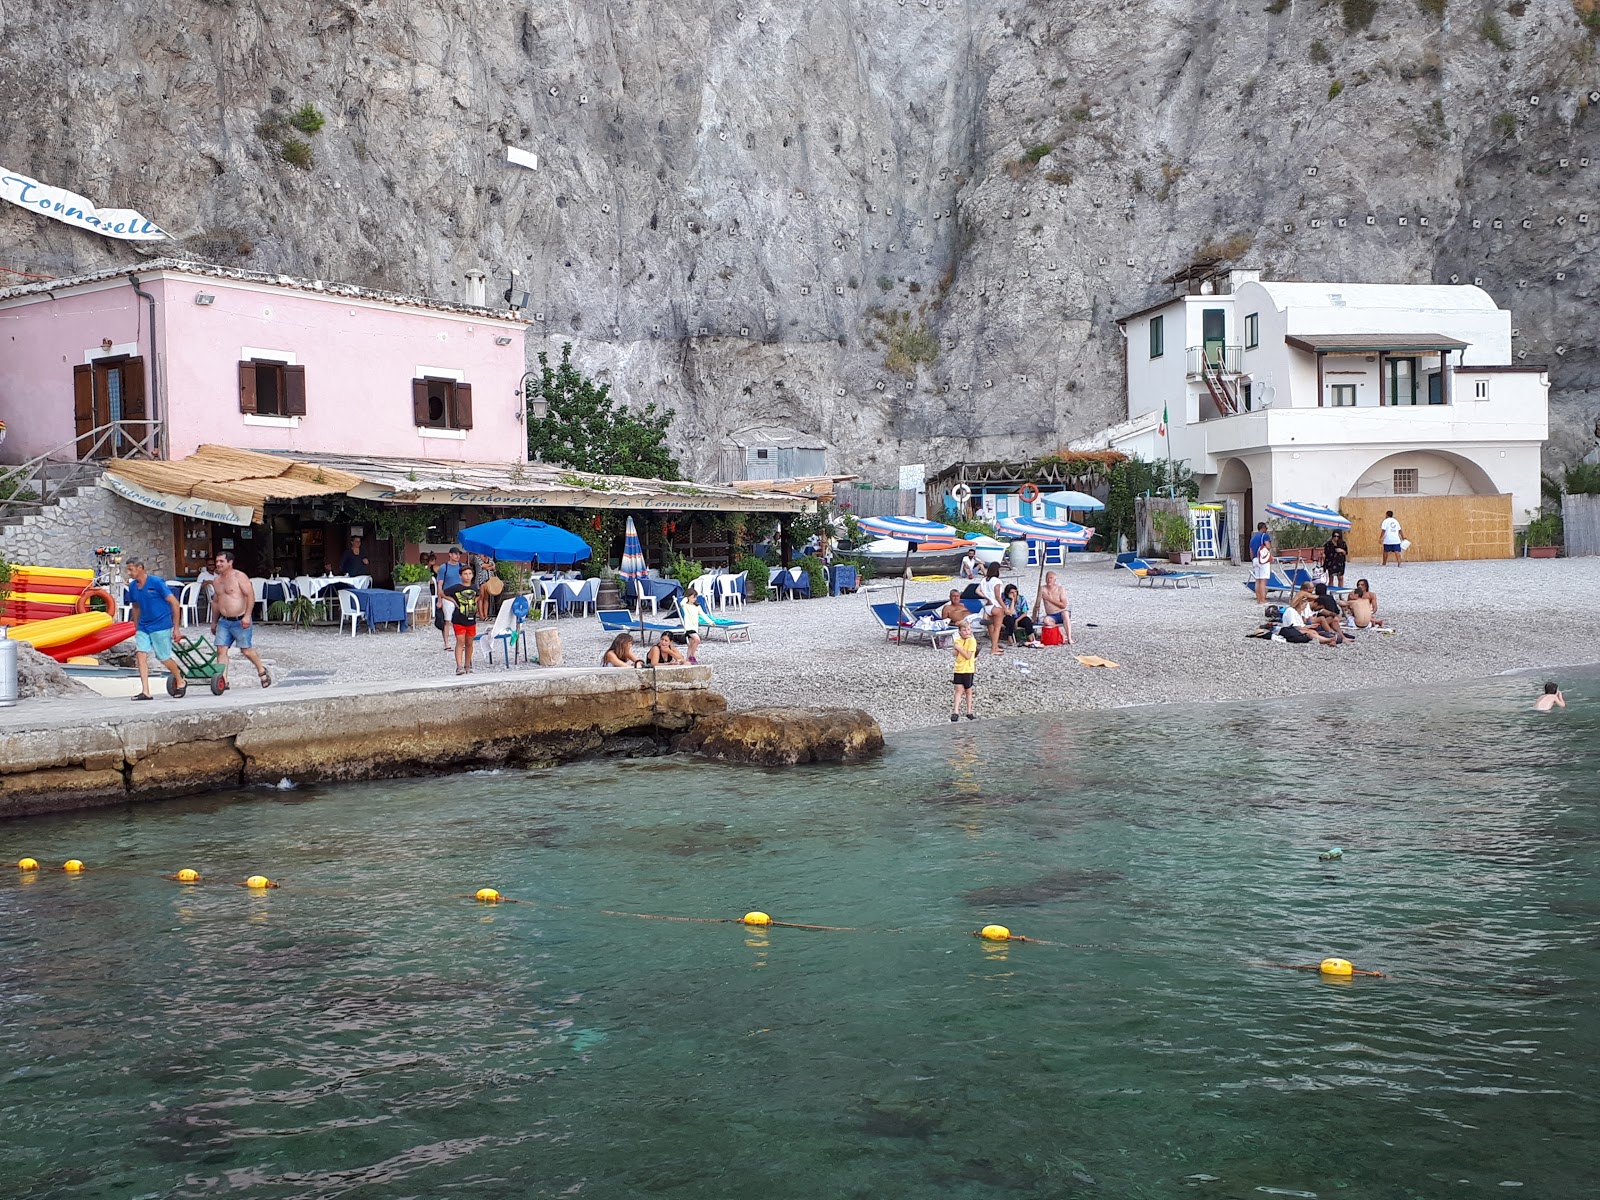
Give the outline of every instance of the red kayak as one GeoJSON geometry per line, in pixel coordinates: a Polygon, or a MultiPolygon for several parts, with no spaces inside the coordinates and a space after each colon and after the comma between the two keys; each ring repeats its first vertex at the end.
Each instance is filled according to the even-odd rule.
{"type": "Polygon", "coordinates": [[[134,635],[137,626],[131,622],[120,622],[103,628],[67,644],[51,647],[45,653],[59,662],[65,662],[68,658],[95,654],[118,644],[134,635]]]}
{"type": "Polygon", "coordinates": [[[7,601],[0,604],[0,615],[10,619],[12,623],[42,620],[74,614],[77,610],[75,603],[53,604],[23,601],[7,601]]]}

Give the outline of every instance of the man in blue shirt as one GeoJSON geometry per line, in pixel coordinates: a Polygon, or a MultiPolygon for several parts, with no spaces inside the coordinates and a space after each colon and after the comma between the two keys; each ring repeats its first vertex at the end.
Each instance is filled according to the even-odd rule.
{"type": "Polygon", "coordinates": [[[1257,603],[1265,604],[1272,559],[1272,537],[1265,522],[1258,522],[1257,530],[1252,536],[1250,542],[1251,565],[1257,603]]]}
{"type": "Polygon", "coordinates": [[[452,624],[446,620],[444,604],[450,590],[462,585],[462,551],[458,548],[452,548],[448,551],[446,561],[438,566],[435,571],[435,625],[441,632],[446,650],[453,647],[452,624]]]}
{"type": "Polygon", "coordinates": [[[135,558],[127,563],[132,582],[126,587],[125,600],[131,607],[131,615],[136,624],[135,645],[142,691],[132,698],[136,701],[151,701],[148,665],[152,654],[173,676],[172,694],[179,699],[186,694],[186,683],[172,652],[173,631],[180,618],[179,603],[162,578],[149,574],[142,560],[135,558]]]}

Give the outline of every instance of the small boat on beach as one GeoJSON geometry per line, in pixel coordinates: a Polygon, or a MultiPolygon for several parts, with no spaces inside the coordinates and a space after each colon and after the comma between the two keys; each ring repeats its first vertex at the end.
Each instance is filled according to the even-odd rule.
{"type": "Polygon", "coordinates": [[[907,543],[896,539],[884,538],[869,543],[854,552],[871,563],[879,576],[899,576],[908,564],[914,575],[951,575],[956,574],[971,542],[958,538],[938,538],[916,543],[916,549],[907,558],[907,543]]]}

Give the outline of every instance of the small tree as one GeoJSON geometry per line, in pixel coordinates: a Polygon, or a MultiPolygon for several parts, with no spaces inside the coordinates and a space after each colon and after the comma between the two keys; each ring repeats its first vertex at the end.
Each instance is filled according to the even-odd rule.
{"type": "Polygon", "coordinates": [[[610,396],[610,384],[596,384],[571,363],[571,343],[562,345],[560,365],[552,368],[546,353],[539,353],[540,374],[529,380],[526,391],[529,457],[590,472],[672,480],[680,479],[679,466],[666,445],[666,434],[676,413],[671,409],[660,410],[652,401],[638,413],[616,403],[610,396]],[[547,412],[542,418],[533,416],[533,403],[543,401],[547,412]]]}

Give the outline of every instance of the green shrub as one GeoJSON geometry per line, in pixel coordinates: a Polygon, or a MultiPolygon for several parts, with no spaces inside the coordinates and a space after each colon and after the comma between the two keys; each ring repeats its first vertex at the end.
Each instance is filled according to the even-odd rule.
{"type": "Polygon", "coordinates": [[[1311,44],[1309,54],[1312,62],[1319,65],[1328,63],[1331,59],[1331,55],[1326,46],[1321,40],[1314,40],[1311,44]]]}
{"type": "Polygon", "coordinates": [[[1041,143],[1030,147],[1024,156],[1036,164],[1045,157],[1051,153],[1053,147],[1048,144],[1041,143]]]}
{"type": "Polygon", "coordinates": [[[528,593],[531,589],[529,566],[526,564],[510,561],[496,561],[495,573],[507,586],[510,595],[520,595],[528,593]]]}
{"type": "Polygon", "coordinates": [[[284,139],[279,148],[280,158],[286,163],[302,170],[309,170],[313,164],[314,156],[310,144],[298,138],[289,137],[284,139]]]}
{"type": "Polygon", "coordinates": [[[1570,494],[1600,494],[1600,463],[1578,463],[1566,468],[1564,475],[1564,490],[1570,494]]]}
{"type": "Polygon", "coordinates": [[[300,131],[308,135],[315,135],[325,125],[325,118],[313,104],[306,103],[288,118],[288,123],[300,131]]]}
{"type": "Polygon", "coordinates": [[[1186,552],[1193,550],[1193,529],[1187,515],[1167,509],[1152,509],[1150,516],[1152,531],[1166,553],[1186,552]]]}
{"type": "Polygon", "coordinates": [[[1503,140],[1512,138],[1516,134],[1517,122],[1515,114],[1509,111],[1502,111],[1492,120],[1491,125],[1494,133],[1503,140]]]}
{"type": "Polygon", "coordinates": [[[1527,546],[1559,546],[1563,543],[1564,535],[1563,519],[1559,513],[1547,513],[1539,516],[1531,521],[1520,536],[1521,544],[1527,546]]]}
{"type": "Polygon", "coordinates": [[[1342,0],[1343,23],[1347,31],[1354,33],[1369,27],[1378,9],[1378,0],[1342,0]]]}
{"type": "Polygon", "coordinates": [[[766,561],[752,553],[746,553],[739,556],[732,565],[732,574],[747,573],[747,601],[752,603],[764,600],[769,567],[766,561]]]}
{"type": "Polygon", "coordinates": [[[398,588],[413,584],[428,582],[432,577],[430,569],[423,564],[399,563],[394,566],[392,573],[393,581],[398,588]]]}
{"type": "Polygon", "coordinates": [[[0,553],[0,597],[6,596],[9,592],[13,571],[12,566],[4,556],[0,553]]]}
{"type": "Polygon", "coordinates": [[[1496,12],[1492,9],[1486,9],[1482,15],[1477,27],[1477,31],[1482,40],[1501,50],[1507,49],[1507,43],[1502,25],[1496,12]]]}
{"type": "Polygon", "coordinates": [[[1312,548],[1323,545],[1330,535],[1330,531],[1305,523],[1279,520],[1273,519],[1268,522],[1273,538],[1275,552],[1288,548],[1312,548]]]}
{"type": "Polygon", "coordinates": [[[806,571],[810,580],[812,598],[828,596],[828,586],[825,563],[815,555],[806,555],[794,562],[796,567],[806,571]]]}
{"type": "Polygon", "coordinates": [[[664,574],[678,583],[686,589],[707,572],[704,564],[674,553],[670,555],[664,574]]]}
{"type": "Polygon", "coordinates": [[[1335,79],[1331,84],[1328,91],[1328,98],[1330,101],[1335,99],[1340,95],[1344,88],[1344,84],[1341,80],[1335,79]]]}
{"type": "Polygon", "coordinates": [[[1447,0],[1418,0],[1419,8],[1426,14],[1438,19],[1442,19],[1446,11],[1447,5],[1447,0]]]}

